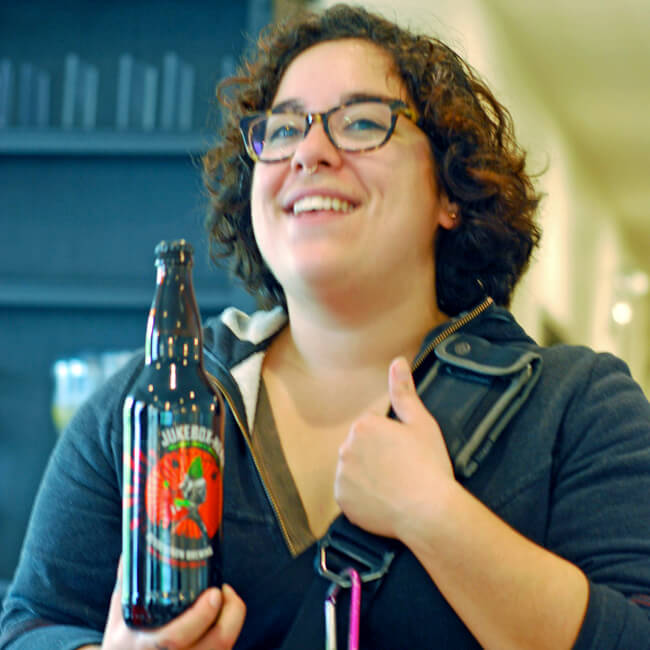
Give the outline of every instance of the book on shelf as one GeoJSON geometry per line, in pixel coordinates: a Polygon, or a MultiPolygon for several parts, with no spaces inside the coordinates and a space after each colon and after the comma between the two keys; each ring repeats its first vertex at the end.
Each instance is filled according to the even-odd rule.
{"type": "MultiPolygon", "coordinates": [[[[21,127],[31,127],[44,128],[49,126],[50,120],[50,73],[29,62],[24,62],[19,65],[18,78],[18,87],[17,124],[21,127]]],[[[5,125],[9,127],[9,119],[5,125]]]]}
{"type": "Polygon", "coordinates": [[[35,111],[34,116],[35,122],[35,126],[39,128],[45,128],[50,126],[50,110],[51,78],[49,73],[43,70],[38,70],[36,74],[35,83],[35,111]]]}
{"type": "Polygon", "coordinates": [[[180,83],[178,101],[178,126],[181,131],[190,131],[192,127],[195,74],[194,67],[187,63],[182,63],[180,71],[180,83]]]}
{"type": "Polygon", "coordinates": [[[7,128],[12,123],[12,117],[14,90],[14,66],[11,60],[3,57],[0,61],[0,128],[7,128]]]}
{"type": "Polygon", "coordinates": [[[120,131],[130,129],[148,132],[153,131],[156,126],[156,116],[158,100],[158,82],[159,72],[155,66],[137,60],[129,53],[123,53],[118,60],[118,74],[116,100],[116,128],[120,131]]]}
{"type": "Polygon", "coordinates": [[[175,52],[168,52],[163,55],[162,70],[162,89],[161,102],[160,125],[161,129],[165,131],[170,131],[174,129],[177,113],[177,97],[179,84],[180,66],[180,60],[178,56],[175,52]]]}
{"type": "Polygon", "coordinates": [[[99,71],[97,67],[81,60],[77,53],[70,53],[65,56],[61,112],[61,125],[63,129],[82,128],[88,130],[94,129],[96,125],[97,107],[99,84],[99,71]]]}
{"type": "Polygon", "coordinates": [[[70,53],[65,56],[64,65],[63,85],[61,109],[61,126],[65,129],[69,129],[74,127],[75,111],[75,106],[77,99],[77,92],[80,61],[78,54],[70,53]]]}
{"type": "Polygon", "coordinates": [[[83,129],[90,130],[96,128],[97,107],[99,78],[99,71],[95,65],[85,64],[82,69],[79,88],[80,120],[80,124],[83,129]]]}
{"type": "Polygon", "coordinates": [[[124,53],[119,57],[118,62],[117,88],[116,95],[116,129],[121,131],[129,128],[129,109],[131,98],[131,89],[134,63],[133,56],[129,53],[124,53]]]}
{"type": "Polygon", "coordinates": [[[143,131],[147,132],[154,131],[156,124],[156,116],[158,85],[158,78],[159,72],[154,66],[148,65],[143,65],[143,95],[140,119],[140,125],[143,131]]]}
{"type": "MultiPolygon", "coordinates": [[[[186,134],[191,132],[194,124],[194,101],[196,82],[196,67],[180,58],[177,53],[170,51],[164,54],[161,67],[138,60],[130,53],[124,53],[117,59],[117,80],[115,90],[115,130],[119,132],[127,130],[148,133],[158,130],[169,133],[186,134]]],[[[51,122],[52,94],[58,90],[52,87],[50,73],[27,61],[17,65],[6,57],[0,61],[0,127],[5,129],[15,125],[39,129],[49,127],[51,122]]],[[[100,73],[99,67],[85,61],[75,52],[70,52],[64,57],[62,83],[60,89],[60,126],[62,130],[81,129],[87,131],[95,130],[97,126],[100,73]]],[[[226,56],[221,64],[223,74],[234,73],[234,59],[226,56]]]]}
{"type": "Polygon", "coordinates": [[[163,56],[162,69],[162,88],[161,99],[160,128],[164,131],[188,131],[192,129],[193,121],[195,78],[195,69],[193,65],[182,60],[176,52],[170,51],[163,56]]]}
{"type": "Polygon", "coordinates": [[[18,101],[18,125],[22,127],[27,127],[31,125],[33,121],[34,89],[34,65],[31,63],[21,63],[19,70],[18,101]]]}

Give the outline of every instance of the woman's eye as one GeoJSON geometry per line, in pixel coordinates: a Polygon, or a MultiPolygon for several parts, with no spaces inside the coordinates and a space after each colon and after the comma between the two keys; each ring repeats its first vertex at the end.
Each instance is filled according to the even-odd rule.
{"type": "Polygon", "coordinates": [[[353,131],[380,130],[385,131],[387,127],[371,119],[365,118],[359,118],[348,122],[345,127],[347,131],[353,131]]]}
{"type": "Polygon", "coordinates": [[[280,126],[272,128],[267,138],[267,140],[273,141],[282,140],[289,138],[294,138],[300,135],[300,130],[291,124],[285,124],[280,126]]]}

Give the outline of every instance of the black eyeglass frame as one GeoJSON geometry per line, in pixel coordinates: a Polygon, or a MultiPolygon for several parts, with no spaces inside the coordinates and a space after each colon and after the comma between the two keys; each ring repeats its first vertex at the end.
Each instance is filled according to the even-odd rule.
{"type": "MultiPolygon", "coordinates": [[[[324,112],[313,112],[303,113],[296,111],[295,115],[305,115],[305,129],[303,135],[303,140],[315,122],[320,122],[329,140],[333,146],[340,150],[352,153],[366,152],[375,150],[386,144],[394,132],[398,116],[403,115],[417,126],[418,114],[401,100],[375,97],[366,97],[352,100],[336,106],[324,112]],[[360,103],[370,103],[372,102],[380,103],[388,106],[391,112],[391,123],[382,141],[375,145],[358,149],[349,149],[339,145],[335,142],[329,129],[329,117],[340,109],[360,103]]],[[[239,126],[246,150],[250,158],[255,162],[273,163],[288,160],[294,155],[295,150],[283,157],[270,160],[264,160],[256,153],[250,140],[250,135],[252,131],[252,125],[261,118],[265,119],[272,115],[291,112],[286,110],[269,109],[244,116],[240,120],[239,126]]]]}

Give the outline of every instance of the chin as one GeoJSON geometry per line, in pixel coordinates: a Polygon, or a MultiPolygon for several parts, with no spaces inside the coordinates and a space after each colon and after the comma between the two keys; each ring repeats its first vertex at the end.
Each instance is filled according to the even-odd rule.
{"type": "Polygon", "coordinates": [[[320,264],[314,264],[312,259],[310,264],[296,265],[291,273],[283,273],[276,276],[287,294],[303,295],[307,294],[318,295],[326,295],[332,292],[337,292],[349,286],[353,271],[343,269],[340,265],[335,266],[320,264]]]}

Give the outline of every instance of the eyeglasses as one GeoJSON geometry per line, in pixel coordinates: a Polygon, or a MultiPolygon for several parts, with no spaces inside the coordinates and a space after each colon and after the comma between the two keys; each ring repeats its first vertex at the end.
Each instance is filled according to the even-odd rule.
{"type": "Polygon", "coordinates": [[[394,132],[397,119],[400,114],[415,123],[417,118],[416,113],[402,101],[379,98],[364,98],[339,105],[325,112],[315,113],[303,113],[293,110],[280,110],[274,109],[246,116],[240,120],[240,128],[248,154],[254,161],[269,162],[277,162],[290,158],[315,122],[321,122],[326,135],[334,146],[344,151],[351,152],[371,151],[384,145],[394,132]]]}

